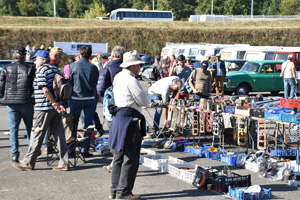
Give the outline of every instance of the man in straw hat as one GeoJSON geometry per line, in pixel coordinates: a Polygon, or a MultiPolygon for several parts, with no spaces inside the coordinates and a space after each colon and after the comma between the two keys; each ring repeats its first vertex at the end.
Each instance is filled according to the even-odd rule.
{"type": "Polygon", "coordinates": [[[126,199],[140,199],[140,196],[133,195],[132,191],[139,165],[139,160],[142,137],[146,135],[145,117],[142,114],[142,106],[146,106],[150,104],[146,94],[138,80],[134,77],[139,73],[141,66],[145,62],[141,60],[138,51],[134,50],[124,54],[123,59],[123,63],[119,66],[123,68],[123,70],[115,76],[113,84],[114,97],[116,105],[110,107],[110,110],[114,116],[111,126],[109,138],[109,144],[113,150],[114,156],[112,172],[112,179],[111,177],[112,184],[109,198],[126,199]]]}

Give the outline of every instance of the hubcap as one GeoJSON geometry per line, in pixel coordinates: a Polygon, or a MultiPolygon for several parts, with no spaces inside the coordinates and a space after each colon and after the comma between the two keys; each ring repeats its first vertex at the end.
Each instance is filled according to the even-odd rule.
{"type": "Polygon", "coordinates": [[[240,87],[238,91],[239,93],[240,94],[244,95],[246,92],[245,88],[241,87],[241,89],[240,87]]]}

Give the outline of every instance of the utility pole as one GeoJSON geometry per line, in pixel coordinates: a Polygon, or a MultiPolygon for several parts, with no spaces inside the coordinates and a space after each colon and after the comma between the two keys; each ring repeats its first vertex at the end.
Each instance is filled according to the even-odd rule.
{"type": "Polygon", "coordinates": [[[251,0],[251,18],[253,18],[253,0],[251,0]]]}
{"type": "Polygon", "coordinates": [[[56,17],[56,0],[53,0],[54,6],[54,17],[56,17]]]}
{"type": "Polygon", "coordinates": [[[213,0],[212,0],[211,7],[211,15],[213,15],[213,0]]]}
{"type": "Polygon", "coordinates": [[[154,10],[154,0],[153,1],[153,12],[154,10]]]}

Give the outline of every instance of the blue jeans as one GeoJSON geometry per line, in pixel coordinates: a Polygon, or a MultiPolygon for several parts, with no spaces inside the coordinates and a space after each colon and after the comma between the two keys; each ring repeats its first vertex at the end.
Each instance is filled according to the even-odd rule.
{"type": "Polygon", "coordinates": [[[296,83],[294,78],[284,78],[284,98],[288,99],[287,98],[293,99],[294,97],[295,92],[296,88],[296,83]],[[288,94],[289,92],[290,89],[290,94],[288,94]]]}
{"type": "MultiPolygon", "coordinates": [[[[162,110],[161,108],[155,108],[155,113],[154,117],[153,128],[158,128],[160,121],[162,110]]],[[[150,102],[157,103],[158,103],[163,99],[160,97],[156,94],[148,94],[148,98],[150,102]]]]}
{"type": "MultiPolygon", "coordinates": [[[[77,137],[77,133],[78,123],[81,111],[83,110],[84,114],[84,128],[86,128],[90,125],[93,125],[93,119],[96,107],[96,101],[95,99],[87,100],[77,100],[71,99],[70,102],[70,113],[74,115],[74,126],[73,135],[76,139],[77,137]]],[[[87,130],[89,131],[85,132],[84,136],[88,136],[88,139],[84,141],[83,145],[82,146],[82,151],[83,153],[87,153],[89,150],[90,146],[91,134],[92,130],[87,130]]]]}
{"type": "Polygon", "coordinates": [[[34,111],[33,108],[33,104],[29,103],[25,104],[10,104],[6,106],[8,113],[8,118],[10,130],[10,137],[11,153],[11,157],[17,156],[15,157],[19,158],[19,153],[18,149],[19,145],[18,137],[19,125],[21,121],[22,117],[26,128],[28,143],[29,144],[30,135],[32,127],[33,115],[34,111]]]}

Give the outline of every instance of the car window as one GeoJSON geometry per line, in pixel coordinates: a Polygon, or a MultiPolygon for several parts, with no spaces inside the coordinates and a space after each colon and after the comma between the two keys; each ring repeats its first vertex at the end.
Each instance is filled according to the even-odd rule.
{"type": "Polygon", "coordinates": [[[178,49],[177,52],[178,55],[183,55],[185,51],[185,49],[178,49]]]}
{"type": "Polygon", "coordinates": [[[239,51],[237,54],[237,59],[243,59],[246,52],[247,51],[239,51]]]}
{"type": "Polygon", "coordinates": [[[261,64],[252,62],[246,62],[243,66],[240,71],[253,72],[258,72],[259,68],[260,68],[261,64]]]}
{"type": "Polygon", "coordinates": [[[278,53],[280,54],[276,54],[275,59],[275,60],[279,61],[283,61],[287,60],[287,58],[289,54],[287,53],[278,53]]]}
{"type": "Polygon", "coordinates": [[[227,70],[230,72],[231,71],[239,71],[241,67],[236,63],[230,62],[228,62],[228,66],[227,70]]]}
{"type": "Polygon", "coordinates": [[[266,64],[262,67],[261,72],[261,73],[265,74],[270,73],[274,73],[274,71],[275,65],[273,64],[266,64]]]}
{"type": "Polygon", "coordinates": [[[189,51],[189,55],[194,56],[196,55],[198,49],[196,48],[191,48],[189,51]]]}
{"type": "Polygon", "coordinates": [[[275,52],[268,52],[267,54],[266,52],[265,60],[273,60],[273,57],[275,52]]]}

